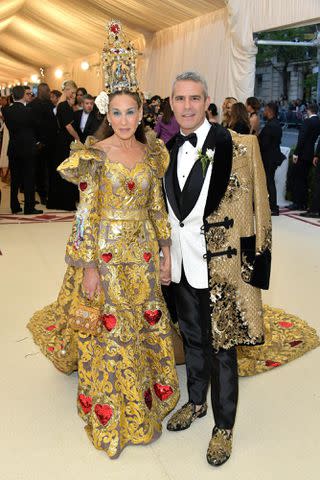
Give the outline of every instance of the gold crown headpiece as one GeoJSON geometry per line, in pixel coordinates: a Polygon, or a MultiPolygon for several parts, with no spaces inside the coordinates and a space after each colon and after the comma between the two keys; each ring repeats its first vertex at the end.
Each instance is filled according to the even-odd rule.
{"type": "Polygon", "coordinates": [[[132,92],[138,92],[138,84],[136,76],[136,58],[138,54],[137,51],[131,41],[127,40],[126,36],[122,29],[122,24],[118,21],[113,20],[107,24],[108,37],[102,52],[102,61],[104,76],[105,90],[108,94],[123,90],[128,90],[132,92]]]}

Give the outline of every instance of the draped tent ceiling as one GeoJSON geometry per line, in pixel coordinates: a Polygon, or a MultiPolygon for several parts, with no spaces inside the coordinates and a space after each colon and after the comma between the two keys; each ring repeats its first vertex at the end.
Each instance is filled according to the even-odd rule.
{"type": "Polygon", "coordinates": [[[143,34],[146,39],[155,32],[216,10],[225,6],[225,0],[157,0],[9,0],[0,0],[0,83],[12,83],[16,80],[29,79],[32,74],[39,73],[39,67],[49,67],[67,63],[79,58],[101,51],[106,34],[105,25],[112,18],[122,20],[129,38],[137,41],[143,34]]]}
{"type": "Polygon", "coordinates": [[[95,96],[103,87],[100,63],[100,55],[106,36],[105,26],[111,18],[121,20],[128,36],[142,54],[138,58],[137,70],[140,87],[144,92],[166,96],[170,94],[170,86],[176,74],[186,70],[198,70],[207,78],[211,99],[220,106],[225,96],[234,96],[242,101],[253,94],[255,75],[255,59],[257,48],[253,41],[253,32],[310,24],[320,24],[320,0],[138,0],[0,0],[0,85],[30,80],[30,76],[39,72],[39,67],[45,67],[45,79],[51,87],[60,89],[62,79],[73,79],[80,86],[84,86],[95,96]],[[81,69],[81,62],[85,58],[91,66],[86,72],[81,69]],[[65,74],[58,81],[54,74],[58,66],[65,74]]]}

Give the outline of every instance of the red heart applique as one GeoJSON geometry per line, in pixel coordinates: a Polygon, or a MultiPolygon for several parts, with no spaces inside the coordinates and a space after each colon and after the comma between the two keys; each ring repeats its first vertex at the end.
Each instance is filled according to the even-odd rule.
{"type": "Polygon", "coordinates": [[[150,388],[144,392],[144,399],[146,404],[150,411],[152,407],[152,397],[151,390],[150,388]]]}
{"type": "Polygon", "coordinates": [[[112,253],[108,252],[110,253],[105,253],[101,255],[102,259],[107,263],[112,259],[112,253]]]}
{"type": "Polygon", "coordinates": [[[92,398],[83,394],[79,394],[78,398],[79,400],[80,405],[84,413],[86,414],[90,412],[92,408],[92,398]]]}
{"type": "Polygon", "coordinates": [[[130,191],[133,191],[135,188],[135,182],[131,180],[127,183],[127,186],[130,191]]]}
{"type": "Polygon", "coordinates": [[[94,410],[97,417],[99,421],[102,425],[106,425],[109,421],[111,418],[113,414],[113,409],[107,404],[96,404],[94,410]]]}
{"type": "Polygon", "coordinates": [[[146,310],[144,313],[144,317],[151,326],[154,326],[160,319],[162,315],[162,311],[157,309],[158,310],[146,310]]]}
{"type": "Polygon", "coordinates": [[[267,360],[265,363],[266,366],[269,367],[277,367],[281,365],[281,363],[280,362],[276,362],[271,360],[267,360]]]}
{"type": "Polygon", "coordinates": [[[153,255],[149,252],[145,252],[143,255],[144,258],[147,263],[149,262],[152,256],[153,255]]]}
{"type": "Polygon", "coordinates": [[[279,326],[281,326],[283,328],[289,328],[293,326],[293,323],[292,322],[280,321],[282,322],[278,322],[279,326]]]}
{"type": "Polygon", "coordinates": [[[164,385],[157,383],[155,384],[154,385],[154,390],[158,398],[162,401],[166,400],[167,399],[173,394],[173,390],[171,386],[169,385],[164,385]]]}
{"type": "Polygon", "coordinates": [[[104,327],[110,332],[115,326],[117,322],[117,320],[115,316],[111,314],[103,314],[101,317],[104,327]]]}
{"type": "Polygon", "coordinates": [[[54,347],[50,346],[48,348],[47,346],[47,350],[50,352],[53,352],[54,351],[54,347]]]}
{"type": "Polygon", "coordinates": [[[56,325],[51,325],[45,328],[47,329],[45,330],[50,331],[54,331],[52,330],[56,329],[56,325]]]}
{"type": "Polygon", "coordinates": [[[82,191],[86,190],[87,186],[87,182],[80,182],[79,186],[81,191],[82,191]]]}

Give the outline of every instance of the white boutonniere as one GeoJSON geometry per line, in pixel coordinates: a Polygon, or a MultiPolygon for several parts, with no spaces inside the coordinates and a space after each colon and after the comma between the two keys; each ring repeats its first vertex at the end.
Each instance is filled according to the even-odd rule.
{"type": "Polygon", "coordinates": [[[202,153],[201,149],[199,149],[198,152],[198,159],[200,159],[202,167],[203,175],[204,176],[205,176],[207,169],[209,163],[213,163],[214,159],[214,150],[210,149],[207,149],[205,154],[202,153]]]}

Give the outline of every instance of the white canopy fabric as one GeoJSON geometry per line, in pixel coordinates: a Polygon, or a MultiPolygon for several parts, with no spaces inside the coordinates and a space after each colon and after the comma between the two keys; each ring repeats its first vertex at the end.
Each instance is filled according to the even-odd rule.
{"type": "Polygon", "coordinates": [[[63,79],[72,78],[80,86],[85,86],[92,94],[96,94],[104,87],[100,67],[100,55],[106,35],[104,26],[112,17],[121,20],[129,37],[141,53],[138,63],[138,73],[142,90],[166,96],[170,94],[171,84],[177,73],[186,70],[196,70],[203,74],[207,79],[212,100],[219,105],[224,97],[231,95],[241,100],[253,94],[256,48],[253,42],[253,32],[312,23],[320,23],[320,0],[149,0],[19,0],[7,0],[0,2],[0,82],[11,83],[15,81],[29,80],[31,74],[38,73],[40,66],[45,67],[45,79],[52,88],[60,88],[63,79]],[[63,78],[58,81],[53,74],[58,66],[64,73],[63,78]],[[80,64],[85,58],[91,66],[87,72],[81,70],[80,64]]]}
{"type": "Polygon", "coordinates": [[[14,0],[0,0],[0,83],[11,82],[21,78],[21,72],[26,77],[38,72],[39,67],[48,67],[71,62],[80,57],[86,56],[101,51],[105,37],[105,25],[112,18],[121,20],[126,27],[127,33],[130,39],[135,39],[142,34],[149,35],[156,31],[169,27],[212,11],[225,5],[224,0],[156,0],[14,0]],[[8,55],[16,65],[16,72],[13,72],[10,65],[6,66],[6,59],[8,55]]]}
{"type": "Polygon", "coordinates": [[[202,73],[208,81],[212,101],[220,106],[225,96],[233,96],[242,101],[253,94],[255,75],[255,57],[258,50],[253,41],[253,33],[265,30],[269,30],[303,24],[320,23],[320,0],[229,0],[225,8],[158,32],[154,34],[151,45],[148,51],[148,58],[142,82],[145,90],[159,93],[164,96],[170,94],[170,86],[177,73],[186,70],[196,70],[202,73]]]}

